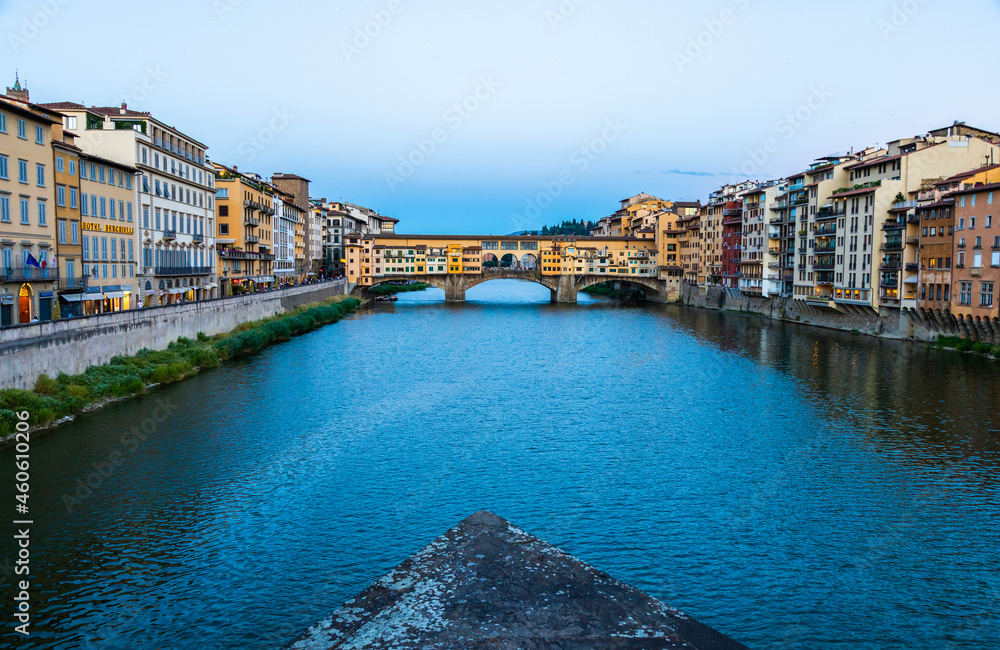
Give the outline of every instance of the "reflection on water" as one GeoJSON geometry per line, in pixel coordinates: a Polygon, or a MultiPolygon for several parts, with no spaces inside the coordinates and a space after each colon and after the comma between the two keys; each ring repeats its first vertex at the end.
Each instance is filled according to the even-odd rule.
{"type": "MultiPolygon", "coordinates": [[[[913,345],[769,321],[755,317],[661,305],[621,304],[582,297],[578,306],[549,305],[547,288],[499,280],[472,289],[465,305],[445,305],[438,291],[410,295],[274,349],[248,363],[230,366],[89,416],[33,443],[32,494],[36,541],[32,569],[38,631],[21,648],[278,648],[454,523],[477,509],[488,508],[621,579],[628,581],[756,648],[986,648],[998,638],[1000,518],[997,483],[1000,376],[993,362],[913,345]],[[63,500],[117,450],[123,462],[68,514],[63,500]],[[181,407],[135,446],[121,437],[157,414],[158,400],[181,407]]],[[[4,450],[0,463],[9,468],[13,452],[4,450]]],[[[11,480],[0,491],[11,502],[11,480]]]]}

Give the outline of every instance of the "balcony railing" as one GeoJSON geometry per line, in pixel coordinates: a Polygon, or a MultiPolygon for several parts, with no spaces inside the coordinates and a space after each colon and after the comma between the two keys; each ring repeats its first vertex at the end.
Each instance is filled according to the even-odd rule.
{"type": "Polygon", "coordinates": [[[882,246],[881,250],[886,251],[894,251],[903,250],[904,245],[902,240],[887,240],[882,246]]]}
{"type": "Polygon", "coordinates": [[[913,208],[917,207],[919,202],[915,200],[910,201],[897,202],[892,205],[892,210],[904,210],[913,208]]]}
{"type": "Polygon", "coordinates": [[[835,264],[832,262],[816,262],[813,266],[813,271],[831,271],[835,269],[835,264]]]}
{"type": "Polygon", "coordinates": [[[81,276],[77,277],[60,278],[59,283],[60,289],[66,290],[70,289],[85,288],[89,285],[90,276],[81,276]]]}
{"type": "Polygon", "coordinates": [[[901,222],[893,220],[894,221],[887,221],[883,226],[883,230],[887,231],[894,230],[898,230],[905,229],[905,225],[901,222]]]}
{"type": "Polygon", "coordinates": [[[919,264],[917,263],[909,263],[905,265],[905,268],[907,272],[919,272],[919,264]]]}
{"type": "Polygon", "coordinates": [[[259,236],[254,235],[250,235],[245,238],[246,243],[249,244],[255,244],[259,243],[260,239],[259,236]]]}
{"type": "Polygon", "coordinates": [[[211,267],[167,267],[155,267],[154,272],[155,276],[176,276],[199,275],[206,275],[211,273],[211,267]]]}
{"type": "Polygon", "coordinates": [[[819,245],[815,245],[814,252],[819,253],[832,253],[836,251],[836,244],[832,242],[828,244],[819,245]]]}
{"type": "Polygon", "coordinates": [[[201,234],[197,234],[193,235],[193,241],[196,242],[204,243],[205,241],[205,235],[201,234]]]}
{"type": "Polygon", "coordinates": [[[244,221],[245,225],[252,227],[258,227],[260,224],[260,220],[255,217],[247,215],[244,221]]]}
{"type": "Polygon", "coordinates": [[[163,239],[176,240],[177,236],[177,230],[166,230],[163,235],[163,239]]]}
{"type": "Polygon", "coordinates": [[[54,266],[49,266],[45,268],[27,267],[21,267],[5,268],[0,271],[0,279],[4,282],[15,282],[57,280],[59,276],[58,267],[54,266]]]}

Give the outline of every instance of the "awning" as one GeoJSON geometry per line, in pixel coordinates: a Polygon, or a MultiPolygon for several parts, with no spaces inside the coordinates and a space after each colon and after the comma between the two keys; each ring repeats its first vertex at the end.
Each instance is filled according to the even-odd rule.
{"type": "Polygon", "coordinates": [[[218,284],[214,283],[202,287],[205,289],[213,289],[218,287],[218,284]]]}
{"type": "Polygon", "coordinates": [[[60,298],[68,302],[81,302],[85,300],[85,294],[69,294],[67,295],[60,295],[60,298]]]}
{"type": "Polygon", "coordinates": [[[116,292],[107,292],[103,294],[104,298],[109,299],[114,299],[125,298],[127,294],[124,292],[118,291],[116,292]]]}
{"type": "Polygon", "coordinates": [[[919,276],[917,275],[911,275],[906,280],[905,278],[904,283],[909,284],[918,284],[919,282],[919,276]]]}
{"type": "Polygon", "coordinates": [[[187,288],[172,288],[166,290],[165,294],[175,295],[185,293],[190,289],[187,288]]]}
{"type": "Polygon", "coordinates": [[[274,278],[270,276],[260,276],[252,279],[254,282],[259,284],[274,283],[274,278]]]}

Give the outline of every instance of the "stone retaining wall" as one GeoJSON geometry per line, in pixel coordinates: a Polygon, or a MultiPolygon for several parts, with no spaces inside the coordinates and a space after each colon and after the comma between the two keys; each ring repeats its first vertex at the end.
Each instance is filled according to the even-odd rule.
{"type": "Polygon", "coordinates": [[[91,366],[103,364],[120,355],[133,355],[145,348],[160,350],[182,337],[195,338],[200,332],[210,336],[230,331],[244,323],[270,317],[298,306],[345,294],[347,290],[346,280],[342,280],[262,293],[71,319],[34,323],[0,329],[0,389],[18,388],[31,389],[40,375],[79,374],[91,366]]]}

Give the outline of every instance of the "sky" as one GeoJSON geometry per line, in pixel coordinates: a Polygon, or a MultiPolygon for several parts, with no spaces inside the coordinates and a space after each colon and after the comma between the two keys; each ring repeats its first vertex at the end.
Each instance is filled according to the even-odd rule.
{"type": "Polygon", "coordinates": [[[401,233],[504,234],[573,219],[596,219],[614,212],[620,200],[641,192],[679,201],[703,200],[720,185],[750,178],[771,179],[802,171],[814,158],[921,134],[957,121],[1000,132],[1000,86],[990,72],[1000,16],[999,0],[843,0],[819,3],[784,0],[713,0],[695,3],[670,0],[481,0],[475,3],[434,0],[368,0],[347,4],[314,0],[175,0],[169,4],[92,0],[0,0],[0,80],[12,85],[16,68],[36,103],[66,101],[143,110],[209,146],[210,159],[267,176],[279,171],[309,177],[313,196],[356,203],[400,219],[401,233]]]}

